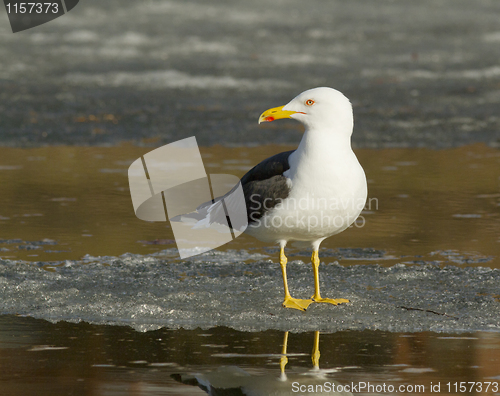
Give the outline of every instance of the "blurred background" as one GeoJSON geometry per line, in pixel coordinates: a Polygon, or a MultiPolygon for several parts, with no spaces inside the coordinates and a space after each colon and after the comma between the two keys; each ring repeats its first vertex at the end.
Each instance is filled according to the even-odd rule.
{"type": "Polygon", "coordinates": [[[136,144],[157,146],[195,134],[200,145],[253,145],[265,143],[296,144],[301,139],[300,127],[294,123],[277,126],[279,134],[258,127],[257,118],[264,109],[286,102],[306,89],[318,86],[334,87],[345,93],[354,104],[356,128],[353,140],[356,147],[449,147],[481,141],[494,148],[500,144],[500,122],[498,108],[500,100],[500,4],[495,0],[352,1],[247,0],[183,1],[146,0],[83,0],[70,13],[47,24],[12,35],[4,7],[0,8],[0,144],[27,147],[58,144],[111,145],[125,141],[136,144]]]}
{"type": "MultiPolygon", "coordinates": [[[[62,18],[13,35],[4,9],[0,7],[0,144],[1,155],[0,174],[0,242],[3,258],[37,260],[79,259],[86,254],[96,255],[155,252],[173,245],[171,230],[162,223],[149,224],[134,218],[126,174],[129,163],[150,150],[189,136],[196,136],[208,172],[241,175],[263,159],[278,152],[295,148],[302,136],[302,126],[291,119],[259,126],[256,121],[263,110],[286,103],[303,90],[317,86],[330,86],[340,90],[353,101],[355,120],[353,145],[366,172],[375,207],[366,207],[366,227],[341,234],[322,246],[330,248],[368,248],[395,252],[394,257],[452,250],[472,251],[491,259],[499,250],[500,164],[498,148],[500,143],[500,3],[488,0],[374,1],[241,1],[85,0],[62,18]]],[[[245,235],[224,248],[266,247],[245,235]]]]}

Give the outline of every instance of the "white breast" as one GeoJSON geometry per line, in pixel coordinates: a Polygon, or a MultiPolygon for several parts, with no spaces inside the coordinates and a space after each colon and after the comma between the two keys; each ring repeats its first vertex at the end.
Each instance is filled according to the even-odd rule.
{"type": "Polygon", "coordinates": [[[330,156],[321,158],[305,155],[297,150],[290,158],[291,169],[283,174],[288,178],[291,185],[290,195],[255,224],[249,227],[248,233],[264,241],[277,242],[281,240],[312,241],[325,238],[345,230],[354,222],[364,207],[367,196],[367,188],[365,174],[355,155],[349,147],[349,152],[343,152],[341,156],[330,156]]]}

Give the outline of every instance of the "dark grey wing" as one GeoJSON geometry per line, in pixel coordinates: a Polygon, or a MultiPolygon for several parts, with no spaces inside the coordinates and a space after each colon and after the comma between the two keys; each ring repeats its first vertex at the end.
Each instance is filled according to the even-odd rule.
{"type": "Polygon", "coordinates": [[[245,174],[241,179],[247,210],[248,224],[255,222],[263,216],[265,212],[275,207],[281,201],[288,197],[290,189],[283,174],[290,168],[289,161],[289,157],[295,150],[280,153],[268,158],[257,165],[245,174]]]}
{"type": "MultiPolygon", "coordinates": [[[[283,173],[290,168],[288,157],[296,150],[292,150],[274,155],[261,162],[250,170],[241,178],[240,183],[223,196],[215,198],[213,202],[209,201],[200,205],[195,212],[189,214],[177,216],[171,219],[173,221],[181,221],[188,218],[208,224],[217,223],[224,224],[226,221],[226,212],[237,213],[244,211],[244,209],[238,207],[239,203],[239,199],[231,199],[236,196],[235,192],[240,184],[242,187],[245,200],[248,224],[256,221],[262,217],[265,212],[273,208],[282,200],[288,197],[290,190],[283,173]]],[[[246,228],[246,223],[239,219],[238,224],[232,224],[233,229],[241,229],[242,223],[246,228]]]]}

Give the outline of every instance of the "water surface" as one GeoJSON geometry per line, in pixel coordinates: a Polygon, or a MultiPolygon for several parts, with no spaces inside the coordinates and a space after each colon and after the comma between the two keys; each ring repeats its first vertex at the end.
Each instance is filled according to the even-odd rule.
{"type": "Polygon", "coordinates": [[[332,384],[346,386],[358,386],[355,393],[366,395],[375,393],[359,387],[365,385],[395,387],[397,393],[437,394],[435,386],[440,385],[440,394],[499,395],[498,384],[500,380],[500,334],[490,332],[477,332],[460,334],[412,333],[396,333],[376,331],[344,331],[333,333],[306,332],[302,333],[271,331],[249,333],[223,328],[172,331],[165,329],[143,333],[139,333],[127,327],[61,323],[52,324],[42,320],[3,315],[0,319],[0,391],[2,395],[44,396],[61,395],[109,396],[117,395],[205,395],[210,389],[212,395],[266,395],[317,394],[292,391],[299,386],[332,384]],[[483,392],[455,392],[455,382],[459,387],[461,382],[480,382],[484,387],[483,392]]]}
{"type": "MultiPolygon", "coordinates": [[[[369,199],[358,225],[323,242],[320,256],[328,262],[338,261],[343,265],[374,262],[388,266],[397,263],[429,262],[459,265],[478,265],[500,268],[500,151],[480,144],[445,150],[413,149],[356,150],[367,176],[369,189],[369,199]]],[[[88,254],[93,256],[118,255],[125,253],[148,254],[175,247],[172,231],[167,223],[150,223],[139,220],[134,215],[128,186],[127,171],[129,164],[150,149],[124,145],[112,148],[92,147],[47,147],[32,149],[0,148],[0,258],[47,262],[79,259],[88,254]]],[[[261,160],[271,155],[294,147],[268,145],[254,148],[204,147],[202,151],[207,173],[229,173],[239,177],[261,160]]],[[[245,249],[258,253],[276,255],[270,247],[248,236],[244,235],[219,249],[245,249]]],[[[294,257],[307,261],[310,253],[292,247],[287,251],[294,257]]]]}

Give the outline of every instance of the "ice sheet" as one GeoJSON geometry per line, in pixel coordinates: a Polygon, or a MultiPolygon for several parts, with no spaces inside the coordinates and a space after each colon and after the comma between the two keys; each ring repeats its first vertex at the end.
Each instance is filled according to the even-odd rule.
{"type": "MultiPolygon", "coordinates": [[[[373,329],[403,332],[407,331],[466,332],[481,330],[500,330],[500,270],[481,267],[440,266],[428,261],[413,265],[397,264],[386,269],[377,264],[342,266],[338,264],[321,264],[320,269],[321,290],[324,297],[347,298],[352,302],[344,305],[314,304],[305,312],[282,308],[283,290],[281,274],[275,255],[253,254],[245,250],[221,252],[214,251],[186,260],[177,260],[175,249],[170,249],[148,256],[127,254],[117,257],[86,257],[77,261],[31,263],[22,261],[0,260],[0,313],[28,315],[53,321],[86,321],[91,323],[129,325],[138,330],[145,331],[163,327],[188,329],[227,326],[238,330],[255,331],[274,329],[300,332],[314,330],[328,331],[373,329]]],[[[289,286],[293,297],[307,298],[313,294],[313,278],[310,264],[297,260],[288,263],[289,286]]]]}

